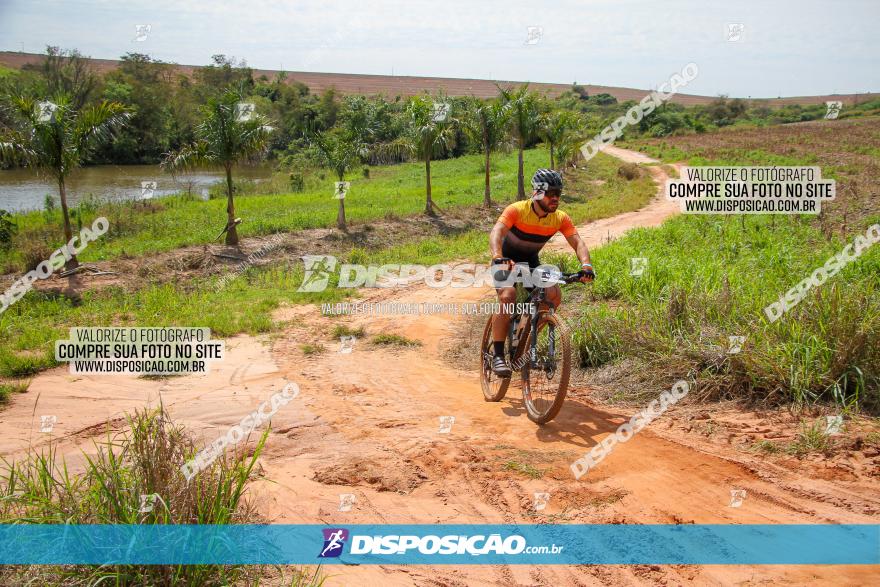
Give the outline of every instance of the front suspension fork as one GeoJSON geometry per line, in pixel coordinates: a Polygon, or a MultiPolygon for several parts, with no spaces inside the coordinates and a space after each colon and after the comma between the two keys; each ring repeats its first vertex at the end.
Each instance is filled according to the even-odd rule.
{"type": "MultiPolygon", "coordinates": [[[[540,314],[536,313],[531,316],[531,330],[535,335],[531,336],[529,352],[530,365],[534,369],[541,368],[537,363],[537,338],[540,314]]],[[[555,326],[551,323],[549,325],[547,349],[548,353],[547,357],[555,357],[555,326]]],[[[553,315],[553,310],[552,308],[541,314],[553,315]]]]}

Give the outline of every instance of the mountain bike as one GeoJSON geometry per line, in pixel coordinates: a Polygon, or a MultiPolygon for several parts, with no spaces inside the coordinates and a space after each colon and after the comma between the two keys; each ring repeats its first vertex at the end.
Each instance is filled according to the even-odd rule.
{"type": "MultiPolygon", "coordinates": [[[[524,403],[529,419],[538,424],[544,424],[555,418],[562,406],[567,392],[571,367],[571,346],[569,330],[559,317],[544,302],[546,296],[545,287],[535,287],[524,297],[522,284],[517,283],[517,300],[526,297],[522,305],[530,309],[528,313],[519,312],[520,304],[516,304],[505,343],[505,354],[509,359],[511,370],[520,373],[524,403]]],[[[497,402],[504,398],[512,378],[500,378],[491,369],[493,354],[492,321],[495,315],[490,315],[483,333],[481,347],[481,387],[486,401],[497,402]]],[[[542,280],[548,284],[565,284],[579,282],[580,273],[565,274],[555,271],[542,269],[542,280]]]]}

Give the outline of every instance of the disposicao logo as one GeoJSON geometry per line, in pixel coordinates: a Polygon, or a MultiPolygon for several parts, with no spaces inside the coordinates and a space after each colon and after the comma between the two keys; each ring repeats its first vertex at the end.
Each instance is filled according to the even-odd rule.
{"type": "Polygon", "coordinates": [[[334,270],[337,264],[337,260],[334,256],[324,255],[306,255],[302,257],[305,265],[305,273],[302,284],[298,289],[299,292],[317,292],[324,291],[327,287],[330,275],[334,270]]]}
{"type": "Polygon", "coordinates": [[[342,554],[344,545],[349,536],[349,530],[341,528],[328,528],[322,530],[324,538],[323,548],[318,558],[327,558],[338,557],[342,554]]]}

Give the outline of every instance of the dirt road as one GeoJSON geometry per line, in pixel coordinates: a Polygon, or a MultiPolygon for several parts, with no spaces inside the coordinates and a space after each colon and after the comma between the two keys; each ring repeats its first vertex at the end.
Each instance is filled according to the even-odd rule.
{"type": "MultiPolygon", "coordinates": [[[[641,523],[875,523],[880,506],[877,478],[858,468],[847,477],[819,463],[794,468],[767,462],[726,442],[711,442],[675,424],[677,406],[614,452],[581,480],[575,480],[568,466],[632,415],[603,407],[590,400],[591,387],[575,387],[558,418],[545,427],[537,427],[525,416],[518,384],[512,386],[503,402],[484,403],[476,367],[460,370],[448,359],[466,321],[450,313],[325,317],[317,306],[280,309],[276,318],[287,323],[282,335],[262,340],[242,336],[227,340],[229,358],[204,377],[180,377],[162,383],[131,378],[72,377],[59,368],[36,377],[29,392],[0,414],[4,432],[0,452],[8,458],[47,438],[39,433],[39,414],[59,415],[54,435],[61,438],[61,452],[72,453],[102,433],[102,423],[146,403],[156,404],[159,392],[174,418],[211,440],[239,421],[287,379],[299,383],[302,393],[276,415],[253,494],[272,523],[641,523]],[[337,323],[367,329],[347,354],[329,334],[337,323]],[[391,348],[370,343],[368,337],[385,331],[421,341],[420,347],[391,348]],[[546,508],[536,512],[533,503],[535,491],[551,494],[546,508]],[[746,489],[746,498],[738,508],[730,506],[732,489],[746,489]],[[323,353],[304,355],[301,345],[319,342],[327,347],[323,353]],[[351,511],[340,511],[340,494],[356,496],[351,511]],[[443,415],[456,418],[449,433],[439,431],[443,415]]],[[[781,583],[868,584],[877,567],[585,566],[332,567],[327,585],[715,585],[781,583]]],[[[400,289],[364,290],[361,300],[406,303],[464,304],[491,300],[491,291],[474,288],[429,288],[422,284],[400,289]]],[[[635,226],[654,226],[675,212],[665,201],[656,200],[642,210],[580,227],[592,247],[635,226]]],[[[771,432],[773,423],[760,421],[758,415],[734,413],[726,417],[743,431],[771,432]]],[[[660,167],[649,168],[659,181],[664,173],[660,167]]]]}

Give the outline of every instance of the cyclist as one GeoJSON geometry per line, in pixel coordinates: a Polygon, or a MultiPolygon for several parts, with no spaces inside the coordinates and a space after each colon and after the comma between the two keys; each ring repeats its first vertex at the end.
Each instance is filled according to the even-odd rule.
{"type": "MultiPolygon", "coordinates": [[[[493,266],[504,266],[495,275],[497,281],[505,281],[516,262],[527,262],[531,270],[541,265],[538,254],[548,240],[558,232],[563,234],[581,262],[581,282],[586,283],[595,277],[590,260],[588,248],[579,235],[569,216],[558,208],[563,185],[562,177],[558,172],[547,169],[538,169],[532,178],[533,194],[530,199],[516,202],[506,207],[490,233],[489,244],[493,266]]],[[[516,287],[496,287],[501,310],[494,315],[492,328],[494,356],[492,362],[492,371],[500,377],[511,377],[511,371],[504,356],[504,341],[507,334],[511,317],[510,307],[516,302],[516,287]]],[[[546,300],[554,309],[559,307],[561,300],[561,292],[558,285],[547,287],[546,300]]]]}

